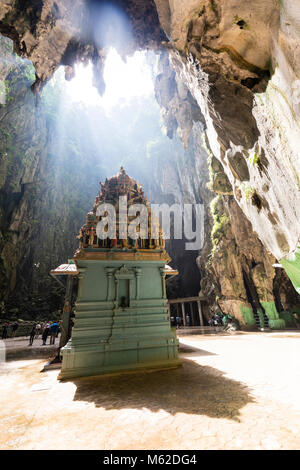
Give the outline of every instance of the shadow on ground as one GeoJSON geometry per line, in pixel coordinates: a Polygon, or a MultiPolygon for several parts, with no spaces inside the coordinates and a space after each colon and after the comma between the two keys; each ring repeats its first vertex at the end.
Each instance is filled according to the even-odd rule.
{"type": "Polygon", "coordinates": [[[177,413],[183,413],[201,415],[217,418],[225,418],[239,422],[240,410],[246,405],[254,401],[249,392],[248,387],[237,381],[224,377],[224,373],[212,367],[198,365],[194,361],[183,359],[183,366],[172,370],[114,376],[104,376],[81,378],[69,380],[77,386],[74,401],[93,402],[95,406],[104,408],[108,410],[128,408],[137,409],[148,409],[154,412],[163,410],[173,415],[177,413]]]}
{"type": "Polygon", "coordinates": [[[198,355],[196,356],[216,356],[217,354],[201,349],[195,346],[191,346],[180,342],[179,345],[179,352],[184,354],[185,353],[194,353],[198,355]]]}
{"type": "Polygon", "coordinates": [[[46,345],[45,347],[37,347],[31,348],[27,346],[27,347],[15,349],[8,349],[6,352],[6,360],[9,361],[37,359],[49,359],[55,357],[57,350],[57,345],[55,346],[46,345]]]}

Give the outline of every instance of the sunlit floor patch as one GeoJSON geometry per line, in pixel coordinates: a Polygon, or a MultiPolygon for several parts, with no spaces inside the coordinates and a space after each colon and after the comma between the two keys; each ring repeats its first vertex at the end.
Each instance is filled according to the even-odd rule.
{"type": "Polygon", "coordinates": [[[194,351],[182,353],[183,367],[168,371],[107,377],[86,377],[63,382],[57,382],[58,371],[41,372],[43,361],[10,362],[8,375],[0,384],[0,401],[6,405],[1,408],[0,435],[0,447],[5,449],[221,449],[299,449],[300,421],[295,397],[299,392],[299,355],[291,362],[291,355],[298,342],[298,335],[295,340],[282,338],[272,342],[258,334],[239,336],[238,342],[222,337],[188,336],[183,339],[194,351]]]}

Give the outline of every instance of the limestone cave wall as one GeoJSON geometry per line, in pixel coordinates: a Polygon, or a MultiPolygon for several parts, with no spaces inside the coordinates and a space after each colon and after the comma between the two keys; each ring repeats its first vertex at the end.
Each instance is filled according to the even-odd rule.
{"type": "MultiPolygon", "coordinates": [[[[13,53],[11,40],[0,37],[0,44],[0,102],[0,292],[0,316],[5,317],[27,318],[44,317],[59,311],[65,291],[49,277],[49,270],[72,257],[76,247],[76,235],[89,203],[92,200],[97,187],[97,175],[92,176],[91,162],[85,165],[85,172],[82,176],[82,158],[74,153],[71,141],[64,150],[63,155],[57,144],[56,118],[57,114],[56,96],[48,92],[42,101],[37,100],[30,87],[35,82],[35,73],[31,62],[21,59],[13,53]],[[72,191],[76,185],[76,192],[72,197],[72,191]]],[[[87,151],[89,151],[88,143],[84,141],[87,151]]]]}
{"type": "MultiPolygon", "coordinates": [[[[275,269],[276,258],[266,249],[249,221],[235,200],[232,186],[221,163],[212,153],[205,133],[206,122],[179,71],[173,68],[166,53],[161,53],[161,66],[156,81],[156,97],[163,110],[163,116],[169,136],[179,135],[193,157],[188,162],[186,169],[181,161],[178,174],[186,186],[179,194],[189,195],[191,201],[195,202],[195,197],[205,205],[205,234],[204,245],[198,256],[197,262],[201,275],[201,291],[209,300],[211,311],[218,310],[234,315],[245,329],[271,325],[279,328],[284,326],[282,311],[299,311],[299,297],[283,269],[275,269]]],[[[162,187],[177,188],[171,175],[174,171],[171,164],[168,170],[168,181],[162,181],[162,187]]]]}
{"type": "MultiPolygon", "coordinates": [[[[300,229],[299,155],[300,147],[299,114],[300,73],[299,68],[300,41],[299,34],[300,20],[299,7],[296,0],[253,0],[251,4],[236,0],[184,0],[118,1],[110,3],[116,8],[122,8],[130,25],[130,34],[117,40],[112,38],[104,23],[93,24],[93,14],[97,11],[105,20],[105,12],[101,11],[102,2],[77,0],[72,2],[54,1],[29,1],[5,0],[0,7],[0,32],[13,39],[16,53],[33,61],[36,74],[33,88],[37,93],[61,63],[66,66],[66,76],[71,77],[73,73],[72,65],[79,60],[93,60],[96,83],[100,92],[104,89],[102,74],[107,45],[111,43],[124,55],[138,48],[162,49],[156,92],[157,99],[163,110],[168,136],[179,135],[187,149],[194,147],[195,167],[185,170],[184,163],[176,175],[182,189],[189,187],[186,193],[204,201],[207,209],[207,218],[205,244],[198,261],[202,278],[202,287],[207,294],[211,293],[225,311],[232,309],[239,320],[247,324],[253,323],[253,309],[261,319],[265,315],[278,326],[282,323],[277,309],[294,308],[298,299],[283,271],[274,271],[273,263],[282,262],[299,294],[299,265],[297,251],[300,229]],[[107,33],[99,38],[94,32],[102,28],[107,33]],[[205,185],[218,194],[209,208],[213,195],[205,185]]],[[[24,202],[26,184],[21,191],[24,202]]]]}
{"type": "Polygon", "coordinates": [[[295,253],[299,239],[299,148],[300,144],[299,135],[299,9],[297,2],[271,0],[251,2],[251,9],[249,4],[236,0],[225,2],[215,0],[196,1],[156,2],[162,24],[168,24],[169,38],[168,46],[173,65],[198,103],[205,118],[206,132],[211,150],[215,158],[220,162],[232,188],[233,196],[252,225],[267,250],[279,260],[295,253]]]}

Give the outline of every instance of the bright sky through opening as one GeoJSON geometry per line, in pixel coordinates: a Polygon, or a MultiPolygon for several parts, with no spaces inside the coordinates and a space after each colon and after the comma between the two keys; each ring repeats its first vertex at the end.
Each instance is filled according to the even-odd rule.
{"type": "Polygon", "coordinates": [[[145,53],[141,52],[137,52],[132,56],[127,58],[125,63],[114,49],[110,49],[105,62],[104,77],[106,88],[104,95],[101,98],[96,88],[93,85],[93,71],[92,64],[85,66],[82,64],[76,64],[75,68],[76,74],[74,79],[66,83],[67,93],[71,96],[72,101],[81,102],[88,105],[100,106],[108,110],[113,107],[130,101],[131,98],[141,96],[145,97],[150,96],[154,93],[154,86],[150,67],[146,60],[145,53]]]}

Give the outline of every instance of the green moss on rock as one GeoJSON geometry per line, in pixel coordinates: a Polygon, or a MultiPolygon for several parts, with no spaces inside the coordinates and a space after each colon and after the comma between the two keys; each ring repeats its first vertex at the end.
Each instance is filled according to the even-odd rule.
{"type": "Polygon", "coordinates": [[[259,316],[260,327],[263,328],[267,327],[269,325],[265,325],[264,317],[262,309],[258,308],[257,310],[258,318],[259,316]]]}
{"type": "Polygon", "coordinates": [[[300,247],[298,247],[296,251],[291,255],[287,257],[280,260],[281,265],[283,266],[298,294],[300,294],[300,247]]]}
{"type": "Polygon", "coordinates": [[[230,225],[230,219],[224,212],[224,208],[222,199],[220,195],[217,195],[212,201],[210,205],[211,212],[213,219],[214,223],[212,229],[211,235],[211,239],[213,247],[213,252],[219,243],[222,238],[226,235],[227,230],[230,225]]]}
{"type": "Polygon", "coordinates": [[[250,326],[254,326],[256,322],[255,321],[254,315],[252,309],[249,307],[245,307],[241,306],[240,309],[246,325],[250,326]]]}
{"type": "Polygon", "coordinates": [[[279,313],[279,317],[284,320],[285,324],[286,327],[293,328],[297,328],[298,325],[296,320],[291,312],[287,311],[284,311],[279,313]]]}
{"type": "Polygon", "coordinates": [[[267,318],[268,316],[269,322],[269,327],[273,329],[284,329],[285,327],[285,321],[281,318],[280,318],[278,313],[274,302],[261,302],[261,304],[265,311],[267,318]]]}

